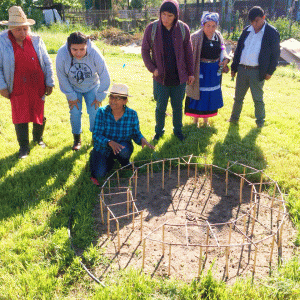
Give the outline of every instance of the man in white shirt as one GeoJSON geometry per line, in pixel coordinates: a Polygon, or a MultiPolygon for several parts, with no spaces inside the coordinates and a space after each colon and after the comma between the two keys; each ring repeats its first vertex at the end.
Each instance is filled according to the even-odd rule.
{"type": "Polygon", "coordinates": [[[237,74],[236,86],[234,103],[232,112],[229,122],[237,123],[240,117],[244,98],[250,86],[251,93],[254,102],[256,122],[258,127],[263,127],[265,120],[265,107],[263,99],[263,88],[265,80],[269,80],[276,68],[280,54],[280,35],[276,29],[265,21],[265,15],[263,9],[258,6],[254,6],[249,10],[248,17],[251,24],[244,29],[239,39],[231,67],[231,75],[233,78],[237,74]]]}

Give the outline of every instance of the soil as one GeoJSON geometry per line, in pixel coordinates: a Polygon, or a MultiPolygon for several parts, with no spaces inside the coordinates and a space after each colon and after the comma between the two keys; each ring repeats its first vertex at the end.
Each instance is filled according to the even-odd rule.
{"type": "MultiPolygon", "coordinates": [[[[278,246],[278,233],[276,236],[271,263],[270,258],[273,238],[270,231],[276,232],[278,224],[283,218],[283,212],[278,216],[280,199],[275,198],[272,205],[272,198],[265,192],[256,195],[259,205],[255,206],[251,200],[251,183],[244,181],[242,192],[242,203],[240,203],[240,191],[241,181],[239,177],[229,176],[227,196],[225,173],[214,173],[211,180],[209,174],[199,173],[195,176],[195,170],[180,170],[180,177],[176,169],[170,172],[165,170],[164,183],[162,183],[162,172],[156,173],[149,180],[149,192],[147,192],[147,174],[138,174],[136,196],[133,184],[132,193],[138,213],[119,219],[119,228],[120,250],[118,252],[118,243],[117,226],[114,220],[110,221],[109,237],[107,233],[107,209],[104,209],[104,224],[102,224],[100,206],[95,207],[94,216],[96,221],[95,230],[99,233],[97,244],[103,250],[103,254],[107,259],[105,264],[101,264],[94,272],[99,279],[113,273],[115,269],[125,269],[129,267],[141,269],[143,264],[143,244],[141,240],[141,227],[143,238],[147,237],[145,243],[144,272],[152,275],[176,277],[189,282],[199,275],[199,266],[205,274],[210,268],[216,278],[232,282],[239,276],[250,276],[254,274],[255,278],[262,278],[268,275],[277,265],[278,259],[286,261],[292,257],[295,250],[294,241],[296,234],[287,214],[285,216],[282,237],[282,243],[278,246]],[[227,259],[228,252],[228,272],[226,269],[227,259]],[[201,264],[199,264],[200,252],[201,250],[201,264]],[[141,225],[141,210],[143,212],[141,225]],[[254,264],[256,247],[256,262],[254,264]],[[163,248],[163,238],[165,243],[163,248]]],[[[110,181],[110,196],[108,187],[104,191],[104,204],[109,205],[115,217],[127,215],[127,193],[128,179],[120,179],[120,187],[113,187],[118,181],[110,181]]],[[[129,212],[132,212],[132,201],[129,212]]]]}

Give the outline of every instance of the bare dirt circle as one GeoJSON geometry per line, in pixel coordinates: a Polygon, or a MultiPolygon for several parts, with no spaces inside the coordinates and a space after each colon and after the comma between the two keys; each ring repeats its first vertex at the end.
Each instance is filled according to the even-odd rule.
{"type": "Polygon", "coordinates": [[[265,277],[277,266],[278,260],[289,259],[295,249],[293,242],[296,231],[289,220],[283,195],[277,183],[260,171],[245,165],[229,162],[226,169],[206,163],[204,158],[191,156],[166,160],[135,163],[129,171],[119,170],[113,173],[101,187],[99,196],[100,204],[95,210],[94,214],[96,221],[95,227],[98,233],[97,243],[107,260],[96,269],[96,276],[101,278],[117,269],[124,269],[130,267],[138,268],[151,275],[170,276],[190,281],[211,269],[216,278],[233,282],[239,276],[265,277]],[[240,168],[241,173],[234,173],[235,168],[240,168]],[[261,178],[256,182],[253,178],[261,178]]]}

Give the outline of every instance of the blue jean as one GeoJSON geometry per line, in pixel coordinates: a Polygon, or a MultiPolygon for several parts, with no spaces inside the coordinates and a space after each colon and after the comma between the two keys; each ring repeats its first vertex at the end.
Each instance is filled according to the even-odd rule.
{"type": "Polygon", "coordinates": [[[82,131],[81,125],[82,105],[82,100],[84,97],[87,109],[87,111],[88,115],[89,113],[90,129],[91,133],[93,131],[95,119],[98,108],[96,110],[94,105],[92,106],[91,106],[94,101],[96,98],[96,93],[98,89],[98,85],[96,87],[89,91],[84,93],[76,92],[77,96],[77,99],[81,102],[77,103],[78,107],[74,106],[69,112],[70,112],[70,120],[73,134],[80,134],[82,131]]]}
{"type": "Polygon", "coordinates": [[[115,156],[111,147],[107,147],[107,151],[103,152],[98,151],[94,148],[91,153],[90,160],[90,166],[91,176],[95,178],[105,177],[108,172],[113,168],[114,163],[114,159],[117,159],[119,163],[123,166],[125,166],[129,164],[129,160],[131,155],[133,151],[133,146],[131,143],[125,142],[121,142],[119,143],[125,147],[116,155],[115,156]]]}
{"type": "Polygon", "coordinates": [[[182,127],[182,106],[183,100],[185,95],[186,83],[182,84],[178,86],[165,86],[159,83],[155,80],[153,80],[153,88],[154,98],[156,101],[156,112],[155,110],[156,118],[156,122],[155,131],[159,136],[163,135],[164,131],[165,119],[165,115],[168,103],[170,97],[173,113],[173,131],[175,135],[181,133],[182,127]]]}

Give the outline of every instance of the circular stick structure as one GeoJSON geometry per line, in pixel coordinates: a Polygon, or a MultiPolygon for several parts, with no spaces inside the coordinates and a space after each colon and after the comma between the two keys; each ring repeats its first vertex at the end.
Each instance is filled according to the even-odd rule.
{"type": "MultiPolygon", "coordinates": [[[[282,228],[287,216],[287,212],[283,195],[277,183],[266,175],[263,171],[235,162],[229,161],[226,168],[222,168],[213,164],[207,164],[206,158],[191,155],[183,157],[164,159],[156,161],[134,162],[129,179],[123,180],[120,174],[129,167],[121,168],[108,177],[100,189],[100,207],[102,224],[104,221],[104,210],[107,210],[107,236],[111,235],[112,222],[116,223],[117,253],[121,250],[120,231],[120,219],[131,219],[132,230],[140,229],[140,244],[142,255],[141,268],[145,270],[147,263],[147,251],[151,251],[150,243],[159,245],[162,258],[168,249],[167,274],[172,274],[172,256],[175,260],[176,247],[182,247],[195,253],[197,264],[195,276],[200,276],[204,269],[206,261],[213,262],[215,257],[223,259],[223,280],[232,277],[231,256],[238,251],[242,253],[239,263],[239,269],[245,263],[254,276],[258,263],[257,255],[262,249],[267,255],[270,268],[272,263],[275,242],[277,242],[279,256],[282,245],[282,228]],[[165,216],[153,227],[147,226],[147,220],[152,216],[147,209],[147,203],[138,197],[143,192],[143,199],[150,197],[153,193],[163,194],[168,192],[170,212],[161,215],[165,216]],[[222,211],[217,210],[219,203],[215,205],[211,204],[211,198],[216,189],[223,208],[235,198],[235,217],[232,212],[229,217],[221,217],[222,211]],[[231,181],[235,181],[235,190],[231,191],[231,181]],[[172,181],[173,174],[172,193],[167,184],[172,181]],[[182,197],[183,192],[186,194],[188,184],[188,196],[182,197]],[[156,186],[150,186],[155,178],[156,186]],[[156,184],[161,177],[161,185],[156,184]],[[259,182],[255,182],[254,178],[259,178],[259,182]],[[136,222],[138,216],[140,216],[140,222],[136,222]],[[209,206],[211,211],[206,213],[209,206]],[[239,169],[241,173],[234,172],[239,169]],[[247,253],[246,257],[243,252],[247,253]]],[[[228,205],[228,211],[232,210],[232,206],[228,205]]],[[[188,265],[189,261],[184,262],[188,265]]]]}

